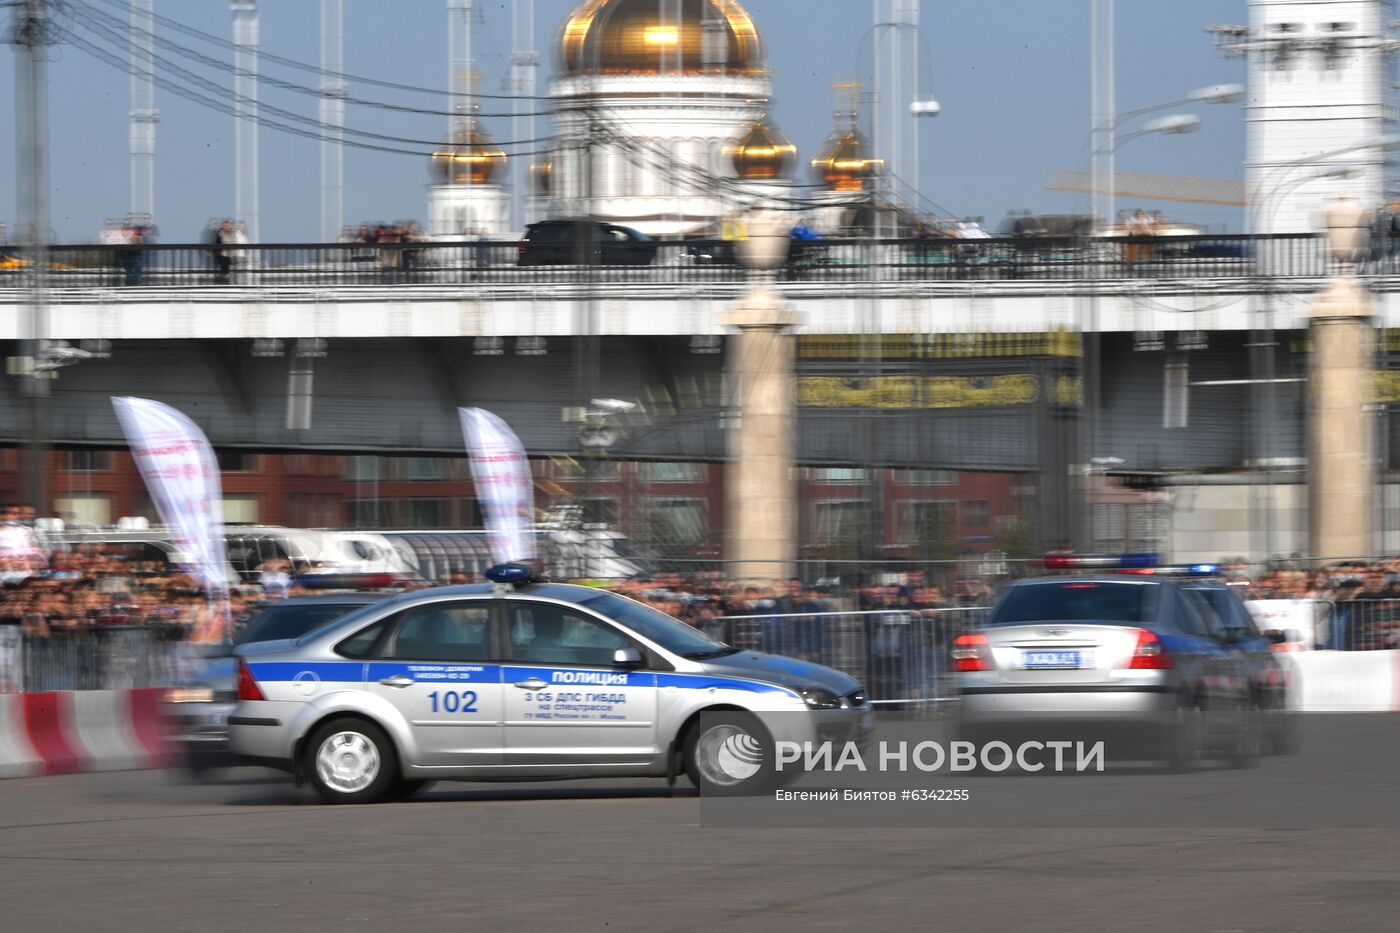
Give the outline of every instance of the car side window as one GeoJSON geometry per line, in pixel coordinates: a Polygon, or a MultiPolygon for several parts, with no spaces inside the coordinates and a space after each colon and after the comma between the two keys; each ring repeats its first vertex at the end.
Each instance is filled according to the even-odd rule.
{"type": "Polygon", "coordinates": [[[392,618],[392,617],[374,622],[338,643],[335,648],[336,652],[342,656],[354,659],[366,659],[371,657],[373,650],[392,618]]]}
{"type": "Polygon", "coordinates": [[[490,601],[430,604],[406,610],[399,617],[399,625],[388,656],[397,659],[412,660],[483,661],[493,660],[490,601]]]}
{"type": "Polygon", "coordinates": [[[630,641],[616,630],[594,618],[557,604],[524,602],[512,604],[509,611],[511,644],[514,660],[544,664],[596,666],[611,666],[617,649],[632,647],[630,641]]]}
{"type": "Polygon", "coordinates": [[[1185,603],[1185,612],[1193,633],[1204,635],[1213,639],[1221,639],[1224,634],[1224,626],[1214,609],[1210,605],[1199,593],[1184,589],[1181,593],[1185,603]]]}

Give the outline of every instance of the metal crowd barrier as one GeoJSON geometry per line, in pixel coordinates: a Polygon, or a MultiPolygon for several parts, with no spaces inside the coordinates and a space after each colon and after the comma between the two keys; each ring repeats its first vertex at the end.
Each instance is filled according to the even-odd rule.
{"type": "Polygon", "coordinates": [[[169,627],[99,627],[81,630],[54,632],[44,637],[25,637],[19,625],[0,626],[0,693],[67,690],[120,689],[158,686],[169,683],[180,673],[183,642],[171,638],[169,627]]]}
{"type": "MultiPolygon", "coordinates": [[[[655,242],[655,254],[633,253],[616,256],[617,262],[522,265],[519,244],[512,241],[441,241],[410,243],[259,244],[247,245],[171,244],[55,246],[48,249],[48,289],[108,287],[419,285],[634,283],[668,285],[691,283],[743,284],[748,274],[738,263],[732,241],[694,240],[655,242]]],[[[972,239],[932,238],[887,240],[833,239],[795,244],[778,276],[784,282],[848,282],[1149,279],[1211,279],[1252,277],[1319,277],[1329,271],[1325,242],[1313,235],[1270,236],[1044,237],[972,239]]],[[[0,247],[0,287],[21,283],[29,261],[22,247],[0,247]]],[[[1366,262],[1377,273],[1395,272],[1397,259],[1389,248],[1366,262]]]]}
{"type": "Polygon", "coordinates": [[[861,682],[872,702],[884,705],[916,705],[944,703],[954,696],[946,666],[947,645],[961,632],[981,626],[987,611],[984,607],[906,611],[821,612],[804,614],[773,614],[717,617],[697,623],[696,628],[732,646],[815,662],[845,672],[861,682]]]}
{"type": "Polygon", "coordinates": [[[1323,647],[1359,651],[1400,649],[1400,599],[1355,599],[1337,601],[1326,632],[1318,632],[1318,640],[1323,647]]]}

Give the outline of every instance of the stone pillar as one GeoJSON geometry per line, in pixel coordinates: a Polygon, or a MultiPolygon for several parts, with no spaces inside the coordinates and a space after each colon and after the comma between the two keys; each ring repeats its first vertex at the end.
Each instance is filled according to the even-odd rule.
{"type": "Polygon", "coordinates": [[[729,425],[729,461],[725,484],[726,518],[725,559],[732,562],[727,569],[737,579],[775,581],[790,577],[796,549],[795,406],[794,339],[789,332],[795,320],[774,289],[761,286],[746,297],[742,306],[727,313],[726,324],[740,331],[731,340],[727,374],[737,419],[729,425]]]}
{"type": "Polygon", "coordinates": [[[1312,558],[1360,558],[1372,554],[1372,511],[1376,504],[1376,468],[1372,424],[1366,410],[1373,397],[1373,336],[1369,295],[1349,277],[1335,279],[1310,312],[1311,359],[1310,363],[1308,440],[1309,450],[1309,547],[1312,558]]]}

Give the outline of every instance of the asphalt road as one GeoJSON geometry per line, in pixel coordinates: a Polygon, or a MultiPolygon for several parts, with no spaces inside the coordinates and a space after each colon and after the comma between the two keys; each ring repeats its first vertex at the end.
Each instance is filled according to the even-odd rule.
{"type": "Polygon", "coordinates": [[[699,799],[684,790],[671,797],[662,784],[632,781],[501,786],[443,785],[407,802],[358,808],[324,807],[271,771],[227,771],[218,783],[191,786],[159,771],[0,781],[0,927],[9,930],[371,930],[728,931],[916,930],[1259,931],[1394,930],[1400,911],[1396,830],[964,829],[766,830],[702,827],[699,799]]]}

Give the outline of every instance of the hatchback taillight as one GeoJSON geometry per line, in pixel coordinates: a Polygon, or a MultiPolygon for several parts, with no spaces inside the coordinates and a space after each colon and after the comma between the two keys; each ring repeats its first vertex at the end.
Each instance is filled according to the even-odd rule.
{"type": "Polygon", "coordinates": [[[1136,646],[1128,668],[1136,670],[1152,670],[1169,669],[1173,667],[1172,657],[1156,634],[1146,629],[1139,629],[1136,646]]]}
{"type": "Polygon", "coordinates": [[[253,676],[249,667],[243,657],[238,657],[238,676],[237,699],[241,701],[263,701],[267,699],[253,676]]]}
{"type": "Polygon", "coordinates": [[[976,633],[960,635],[954,640],[950,652],[950,668],[956,672],[964,672],[987,671],[992,669],[989,657],[988,639],[985,634],[976,633]]]}

